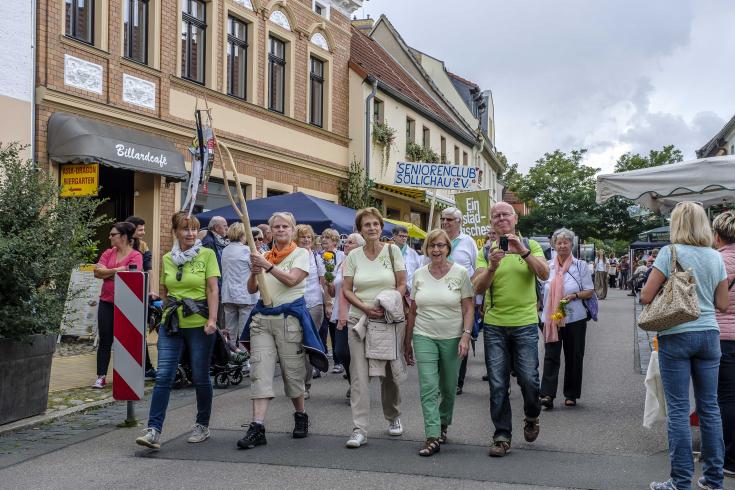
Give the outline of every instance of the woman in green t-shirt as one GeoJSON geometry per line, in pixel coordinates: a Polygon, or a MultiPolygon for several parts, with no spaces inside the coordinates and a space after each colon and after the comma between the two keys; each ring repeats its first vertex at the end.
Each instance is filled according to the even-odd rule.
{"type": "Polygon", "coordinates": [[[172,230],[175,238],[172,250],[163,256],[160,286],[160,296],[166,302],[158,340],[158,369],[149,412],[149,419],[145,434],[136,440],[137,444],[156,449],[160,449],[160,437],[171,390],[182,351],[186,347],[189,355],[197,402],[196,422],[188,442],[197,443],[205,441],[211,435],[208,428],[213,395],[209,371],[215,337],[219,296],[217,280],[220,273],[215,253],[210,249],[203,247],[197,236],[199,225],[197,218],[183,211],[172,215],[172,230]]]}
{"type": "Polygon", "coordinates": [[[423,254],[431,260],[429,264],[419,269],[414,273],[411,292],[412,302],[407,324],[405,342],[405,353],[408,364],[413,364],[415,355],[419,374],[420,392],[426,440],[419,452],[420,456],[431,456],[440,450],[440,444],[446,442],[447,428],[451,424],[456,394],[460,362],[468,353],[474,318],[474,292],[467,270],[463,267],[448,260],[452,245],[447,233],[439,228],[429,233],[424,243],[423,254]]]}

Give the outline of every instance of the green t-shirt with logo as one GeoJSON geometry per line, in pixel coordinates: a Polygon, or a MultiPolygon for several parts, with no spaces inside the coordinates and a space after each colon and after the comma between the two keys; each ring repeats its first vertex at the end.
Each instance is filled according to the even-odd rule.
{"type": "MultiPolygon", "coordinates": [[[[523,258],[518,254],[508,254],[501,261],[495,273],[493,281],[485,296],[485,309],[484,322],[491,325],[512,327],[529,325],[538,323],[537,302],[535,280],[535,274],[523,258]]],[[[544,257],[542,248],[535,240],[529,240],[529,246],[532,257],[544,257]]],[[[484,253],[479,253],[476,262],[476,269],[489,267],[484,253]]],[[[491,246],[496,246],[494,242],[491,246]]]]}
{"type": "MultiPolygon", "coordinates": [[[[165,254],[162,261],[161,285],[166,287],[168,295],[173,296],[179,299],[189,298],[197,301],[206,299],[206,280],[211,277],[220,277],[220,272],[214,251],[208,248],[201,247],[198,254],[191,260],[185,263],[182,268],[181,280],[177,280],[178,266],[174,263],[170,253],[165,254]]],[[[178,308],[179,322],[179,328],[190,328],[201,327],[206,324],[207,318],[197,314],[183,317],[182,308],[178,308]]]]}

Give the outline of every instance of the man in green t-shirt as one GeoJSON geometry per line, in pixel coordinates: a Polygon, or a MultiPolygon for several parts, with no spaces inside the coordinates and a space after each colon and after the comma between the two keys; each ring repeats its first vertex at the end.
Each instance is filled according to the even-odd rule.
{"type": "Polygon", "coordinates": [[[504,202],[499,202],[491,207],[491,224],[498,237],[487,253],[479,253],[476,262],[476,270],[472,280],[476,293],[485,294],[484,339],[485,360],[491,388],[491,416],[495,429],[488,455],[501,458],[509,451],[512,437],[512,417],[509,399],[510,372],[512,368],[516,373],[524,401],[524,439],[531,443],[538,437],[540,408],[539,395],[538,326],[537,301],[535,283],[537,277],[546,281],[550,272],[540,244],[532,240],[526,240],[517,235],[515,228],[518,218],[512,206],[504,202]],[[507,251],[500,246],[507,238],[507,251]]]}

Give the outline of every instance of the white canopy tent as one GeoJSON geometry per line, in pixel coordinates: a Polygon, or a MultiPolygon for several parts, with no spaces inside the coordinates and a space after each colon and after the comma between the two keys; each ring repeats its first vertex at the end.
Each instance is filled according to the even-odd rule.
{"type": "Polygon", "coordinates": [[[642,206],[656,212],[669,213],[679,201],[697,201],[702,203],[705,208],[718,204],[735,203],[735,154],[694,160],[673,164],[625,172],[601,175],[597,176],[597,202],[602,203],[615,196],[619,196],[636,201],[642,206]]]}

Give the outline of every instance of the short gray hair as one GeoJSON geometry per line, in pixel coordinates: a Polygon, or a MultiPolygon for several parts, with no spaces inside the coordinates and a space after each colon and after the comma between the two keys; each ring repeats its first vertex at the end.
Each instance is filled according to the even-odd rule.
{"type": "Polygon", "coordinates": [[[461,211],[458,208],[454,207],[448,207],[441,212],[441,215],[449,214],[453,215],[455,219],[461,221],[463,216],[461,211]]]}
{"type": "Polygon", "coordinates": [[[208,229],[210,230],[214,230],[214,227],[220,224],[227,226],[227,222],[225,218],[221,216],[215,216],[210,219],[210,220],[208,224],[208,229]]]}
{"type": "Polygon", "coordinates": [[[348,239],[352,238],[359,246],[364,246],[366,242],[362,234],[358,233],[352,233],[346,238],[348,239]]]}
{"type": "Polygon", "coordinates": [[[555,230],[551,238],[551,243],[552,247],[555,246],[557,240],[561,238],[561,239],[565,239],[573,243],[575,238],[574,232],[566,228],[562,228],[555,230]]]}

